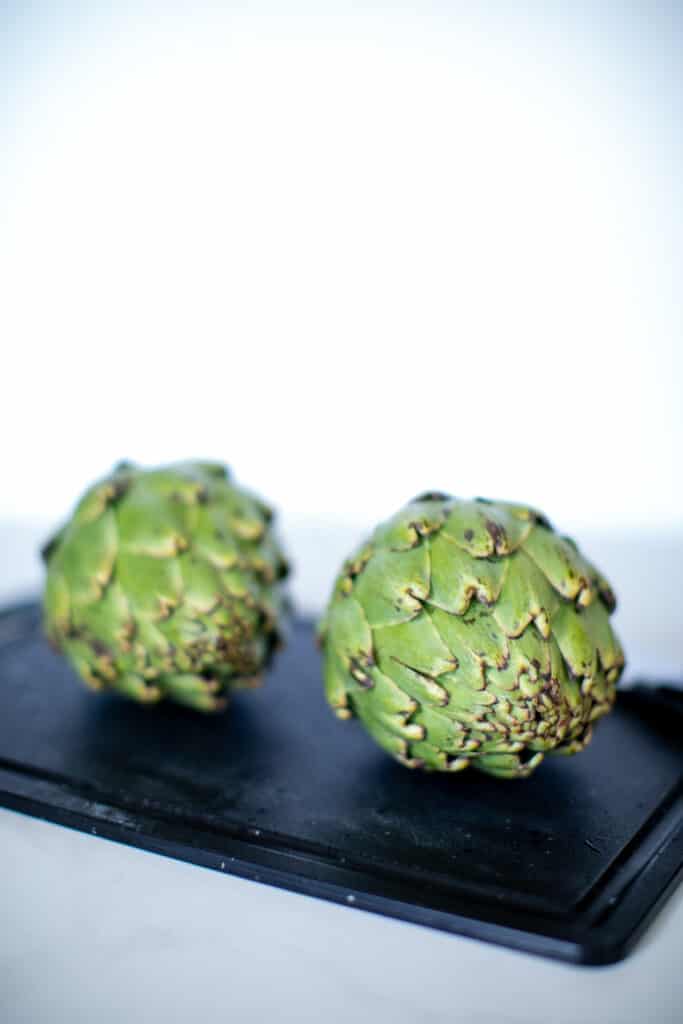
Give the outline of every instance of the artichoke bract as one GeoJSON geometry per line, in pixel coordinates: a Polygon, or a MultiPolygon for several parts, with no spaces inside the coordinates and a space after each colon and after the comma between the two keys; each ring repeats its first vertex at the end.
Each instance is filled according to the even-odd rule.
{"type": "Polygon", "coordinates": [[[285,599],[282,582],[288,571],[286,562],[272,532],[270,508],[234,484],[222,464],[191,462],[147,470],[122,462],[111,475],[85,492],[68,524],[43,548],[47,571],[44,604],[45,628],[50,642],[64,654],[90,688],[115,690],[129,698],[148,703],[166,698],[202,711],[222,710],[232,689],[255,686],[280,638],[285,599]]]}
{"type": "Polygon", "coordinates": [[[358,717],[381,746],[406,766],[454,772],[470,765],[498,777],[527,777],[549,752],[573,754],[590,741],[592,723],[611,709],[625,657],[608,620],[616,599],[606,579],[581,555],[572,540],[558,535],[542,514],[525,506],[483,499],[463,500],[431,492],[416,499],[375,530],[370,540],[345,562],[319,627],[327,699],[340,718],[358,717]]]}

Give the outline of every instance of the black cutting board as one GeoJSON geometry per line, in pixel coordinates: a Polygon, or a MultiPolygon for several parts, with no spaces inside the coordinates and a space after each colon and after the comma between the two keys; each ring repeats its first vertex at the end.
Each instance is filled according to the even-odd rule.
{"type": "Polygon", "coordinates": [[[681,697],[673,690],[623,692],[612,714],[598,725],[590,748],[574,758],[548,758],[528,781],[500,781],[470,770],[454,775],[421,774],[397,765],[377,748],[358,723],[338,721],[325,704],[312,626],[299,621],[262,690],[237,695],[225,716],[206,717],[169,704],[148,708],[112,696],[91,694],[42,639],[37,606],[23,606],[0,615],[0,804],[63,824],[238,875],[429,926],[575,962],[604,964],[623,958],[680,876],[683,862],[683,739],[681,697]]]}

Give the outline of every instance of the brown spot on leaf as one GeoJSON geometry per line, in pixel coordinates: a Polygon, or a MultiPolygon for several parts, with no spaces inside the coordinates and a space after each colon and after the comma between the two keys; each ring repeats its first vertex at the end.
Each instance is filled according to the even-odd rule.
{"type": "Polygon", "coordinates": [[[411,503],[437,501],[446,501],[450,500],[449,495],[442,492],[434,491],[428,491],[422,493],[414,498],[413,498],[411,503]]]}
{"type": "Polygon", "coordinates": [[[496,549],[507,546],[507,539],[506,534],[503,528],[492,520],[488,519],[485,522],[485,528],[491,537],[494,543],[496,549]]]}

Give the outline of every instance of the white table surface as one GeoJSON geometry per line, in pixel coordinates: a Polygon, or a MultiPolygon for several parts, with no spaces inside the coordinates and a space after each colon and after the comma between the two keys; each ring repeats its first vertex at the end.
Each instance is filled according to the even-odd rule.
{"type": "MultiPolygon", "coordinates": [[[[178,1022],[324,1021],[421,1022],[452,1021],[534,1024],[538,1022],[682,1022],[683,1018],[683,886],[675,893],[627,961],[606,968],[585,968],[556,963],[220,874],[0,809],[0,1022],[178,1022]]],[[[683,644],[673,598],[683,571],[683,544],[678,537],[640,540],[595,538],[585,547],[609,573],[622,599],[619,627],[636,674],[648,669],[683,676],[683,644]]],[[[33,552],[40,529],[0,527],[3,576],[0,598],[6,601],[35,587],[39,578],[33,552]]],[[[313,576],[303,576],[297,592],[302,605],[318,605],[327,568],[317,557],[313,576]]],[[[295,556],[303,565],[311,531],[307,528],[294,537],[295,556]]],[[[348,539],[339,532],[329,543],[329,559],[335,562],[348,539]]]]}

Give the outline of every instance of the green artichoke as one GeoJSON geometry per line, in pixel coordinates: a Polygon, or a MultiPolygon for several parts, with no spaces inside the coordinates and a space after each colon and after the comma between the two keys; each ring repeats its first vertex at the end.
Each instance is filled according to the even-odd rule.
{"type": "Polygon", "coordinates": [[[255,686],[281,636],[280,624],[285,601],[282,584],[288,568],[271,530],[272,513],[267,506],[232,483],[224,466],[211,463],[193,462],[146,470],[123,462],[111,475],[88,490],[78,504],[72,518],[42,551],[47,568],[44,608],[46,634],[92,689],[112,689],[130,698],[147,703],[166,698],[202,711],[222,710],[232,689],[255,686]]]}
{"type": "Polygon", "coordinates": [[[592,723],[611,709],[625,657],[608,620],[616,602],[608,582],[579,552],[572,540],[558,535],[543,516],[529,507],[482,499],[466,501],[433,492],[417,498],[376,529],[371,538],[344,565],[319,628],[327,699],[341,719],[357,715],[379,744],[405,766],[454,772],[468,766],[504,778],[528,776],[550,751],[572,755],[590,741],[592,723]]]}

